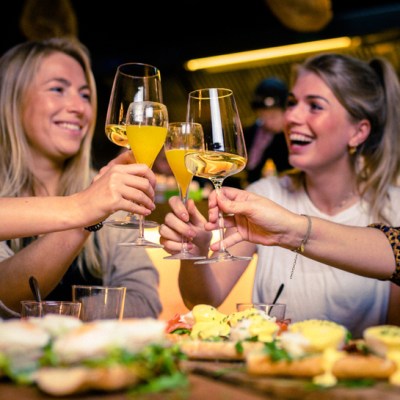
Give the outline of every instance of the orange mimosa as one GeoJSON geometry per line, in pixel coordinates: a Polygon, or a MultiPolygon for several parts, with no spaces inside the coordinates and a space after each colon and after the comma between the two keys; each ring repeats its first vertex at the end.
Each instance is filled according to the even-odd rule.
{"type": "Polygon", "coordinates": [[[127,125],[126,130],[130,147],[131,148],[137,163],[143,163],[151,168],[165,141],[167,133],[167,127],[154,126],[150,125],[127,125]]]}
{"type": "Polygon", "coordinates": [[[179,187],[182,192],[182,197],[186,198],[187,191],[193,176],[187,169],[185,163],[184,158],[188,151],[184,149],[171,149],[165,151],[166,157],[169,165],[173,173],[179,187]]]}

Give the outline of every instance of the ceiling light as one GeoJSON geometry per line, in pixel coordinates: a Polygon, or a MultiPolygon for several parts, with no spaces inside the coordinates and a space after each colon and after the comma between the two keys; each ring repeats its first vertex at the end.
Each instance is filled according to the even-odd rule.
{"type": "Polygon", "coordinates": [[[196,71],[202,69],[227,69],[242,68],[244,64],[248,64],[262,61],[267,62],[273,59],[277,59],[302,54],[342,49],[360,45],[361,39],[357,37],[352,38],[348,37],[337,38],[300,43],[243,52],[227,54],[190,60],[186,62],[184,66],[187,71],[196,71]]]}

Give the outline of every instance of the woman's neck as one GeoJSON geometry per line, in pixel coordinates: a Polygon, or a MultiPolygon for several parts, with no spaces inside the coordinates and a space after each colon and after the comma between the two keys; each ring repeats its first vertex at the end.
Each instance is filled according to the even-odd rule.
{"type": "Polygon", "coordinates": [[[305,177],[304,188],[309,198],[316,207],[327,215],[335,215],[344,210],[347,209],[359,201],[360,197],[356,182],[355,176],[349,176],[348,179],[344,179],[342,175],[337,174],[337,175],[328,180],[319,178],[313,179],[307,176],[305,177]]]}
{"type": "Polygon", "coordinates": [[[53,163],[49,160],[42,161],[40,162],[35,162],[35,166],[32,170],[36,180],[34,188],[36,196],[54,196],[59,195],[59,185],[63,170],[58,163],[53,163]]]}

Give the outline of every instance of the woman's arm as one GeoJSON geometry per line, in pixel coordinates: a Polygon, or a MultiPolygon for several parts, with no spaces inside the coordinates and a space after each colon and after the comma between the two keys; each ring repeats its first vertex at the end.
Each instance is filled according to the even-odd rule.
{"type": "MultiPolygon", "coordinates": [[[[243,240],[270,246],[278,246],[292,250],[298,249],[306,235],[308,227],[308,219],[304,216],[293,213],[264,197],[238,189],[223,187],[217,196],[215,190],[209,197],[209,222],[206,226],[207,229],[213,229],[217,226],[218,208],[226,213],[235,215],[226,219],[226,225],[237,229],[230,229],[225,238],[225,245],[229,247],[243,240]]],[[[390,245],[385,235],[378,229],[367,227],[357,227],[341,225],[318,218],[312,216],[311,220],[312,224],[310,234],[304,248],[303,255],[323,263],[328,264],[349,272],[373,278],[386,280],[390,278],[395,270],[395,259],[390,245]]],[[[219,243],[214,243],[211,248],[215,250],[219,248],[219,243]]]]}
{"type": "Polygon", "coordinates": [[[24,237],[92,225],[103,220],[116,211],[121,210],[147,215],[151,213],[155,206],[153,202],[156,178],[152,171],[146,166],[142,164],[119,165],[115,164],[103,169],[101,174],[95,178],[92,184],[84,191],[68,196],[31,197],[13,198],[0,198],[0,214],[2,223],[0,225],[0,240],[20,237],[24,237]]]}

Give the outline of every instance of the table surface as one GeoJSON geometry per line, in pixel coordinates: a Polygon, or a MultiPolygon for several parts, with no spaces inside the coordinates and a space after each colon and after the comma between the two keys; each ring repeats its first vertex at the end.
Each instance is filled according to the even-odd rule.
{"type": "MultiPolygon", "coordinates": [[[[137,396],[133,396],[127,392],[109,393],[90,393],[73,396],[62,397],[63,400],[131,400],[137,398],[149,400],[243,400],[275,399],[286,400],[294,399],[317,400],[373,400],[380,399],[391,400],[400,399],[400,387],[396,387],[384,382],[378,382],[370,387],[347,388],[340,385],[329,389],[316,389],[311,387],[308,380],[251,376],[245,372],[243,363],[233,362],[186,361],[183,365],[183,369],[189,373],[189,388],[176,391],[137,396]]],[[[0,400],[51,400],[56,398],[42,393],[36,387],[22,387],[3,381],[0,385],[0,400]]]]}

